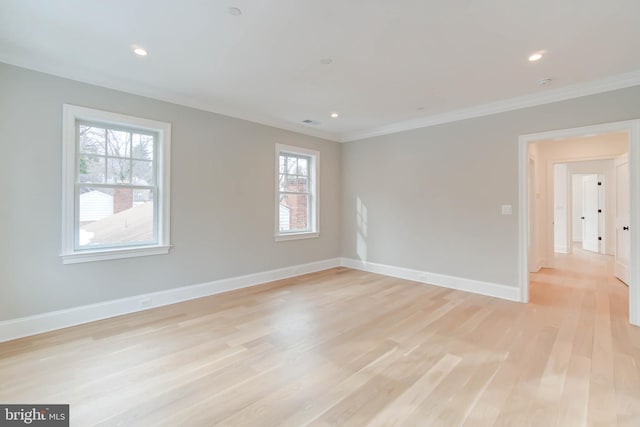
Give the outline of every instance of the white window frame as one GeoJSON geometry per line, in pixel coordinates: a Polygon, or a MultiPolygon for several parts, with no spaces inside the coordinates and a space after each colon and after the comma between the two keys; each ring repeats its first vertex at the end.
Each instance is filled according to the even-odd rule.
{"type": "Polygon", "coordinates": [[[62,171],[62,250],[60,255],[64,264],[68,264],[135,257],[164,254],[168,253],[170,248],[170,169],[171,124],[167,123],[82,107],[63,104],[63,148],[62,171]],[[156,165],[157,191],[155,223],[154,227],[157,231],[157,240],[152,244],[147,244],[84,249],[76,249],[76,230],[77,226],[76,215],[76,182],[77,176],[78,146],[76,126],[78,121],[100,124],[109,127],[122,127],[152,132],[158,135],[156,145],[154,161],[156,165]]]}
{"type": "Polygon", "coordinates": [[[319,188],[320,152],[318,151],[305,148],[280,144],[275,144],[275,230],[274,234],[276,242],[283,241],[313,238],[319,237],[319,213],[320,209],[319,188]],[[289,154],[301,156],[305,156],[310,158],[309,173],[309,197],[310,201],[309,216],[310,230],[304,231],[281,232],[279,225],[280,216],[279,213],[280,197],[279,182],[279,158],[281,154],[289,154]]]}

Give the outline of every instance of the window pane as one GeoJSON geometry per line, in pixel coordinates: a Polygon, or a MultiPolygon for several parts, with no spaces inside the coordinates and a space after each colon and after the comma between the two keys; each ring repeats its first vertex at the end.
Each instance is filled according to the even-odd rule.
{"type": "Polygon", "coordinates": [[[299,176],[298,179],[297,191],[302,192],[308,192],[308,178],[306,177],[299,176]]]}
{"type": "Polygon", "coordinates": [[[282,175],[282,173],[279,177],[279,190],[282,191],[287,191],[286,180],[286,175],[282,175]]]}
{"type": "Polygon", "coordinates": [[[153,163],[150,161],[141,161],[134,160],[132,163],[132,183],[136,185],[153,185],[153,163]]]}
{"type": "Polygon", "coordinates": [[[84,125],[79,125],[78,131],[79,133],[79,149],[80,153],[103,155],[105,154],[105,134],[106,130],[104,128],[100,128],[84,125]]]}
{"type": "Polygon", "coordinates": [[[130,157],[130,133],[128,132],[113,130],[107,130],[107,152],[109,156],[124,157],[130,157]]]}
{"type": "Polygon", "coordinates": [[[293,192],[297,191],[297,178],[296,176],[286,175],[286,187],[283,191],[289,191],[293,192]]]}
{"type": "Polygon", "coordinates": [[[298,172],[297,172],[299,175],[308,176],[308,159],[306,158],[299,158],[298,161],[298,172]]]}
{"type": "Polygon", "coordinates": [[[84,155],[79,156],[78,182],[83,183],[105,183],[105,158],[101,157],[84,155]]]}
{"type": "Polygon", "coordinates": [[[137,134],[132,134],[132,157],[138,159],[153,160],[153,137],[149,135],[137,134]]]}
{"type": "Polygon", "coordinates": [[[130,183],[131,175],[131,162],[129,159],[115,158],[107,158],[107,183],[130,183]]]}
{"type": "Polygon", "coordinates": [[[309,230],[308,197],[307,195],[293,195],[289,194],[280,196],[279,215],[279,225],[280,231],[305,231],[309,230]]]}
{"type": "Polygon", "coordinates": [[[287,157],[287,173],[293,175],[297,174],[297,158],[287,157]]]}
{"type": "Polygon", "coordinates": [[[155,210],[152,190],[135,190],[128,188],[101,188],[81,187],[79,198],[79,247],[84,248],[100,245],[143,243],[151,243],[154,239],[154,220],[155,210]]]}
{"type": "Polygon", "coordinates": [[[281,174],[286,172],[285,171],[286,156],[279,155],[279,172],[277,172],[281,174]]]}
{"type": "Polygon", "coordinates": [[[152,190],[144,189],[135,189],[133,193],[134,198],[133,202],[134,206],[140,205],[140,204],[153,201],[153,194],[154,194],[152,190]]]}

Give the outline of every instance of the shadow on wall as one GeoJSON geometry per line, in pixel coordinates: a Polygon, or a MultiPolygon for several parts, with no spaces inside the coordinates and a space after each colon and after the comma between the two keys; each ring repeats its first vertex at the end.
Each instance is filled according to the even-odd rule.
{"type": "Polygon", "coordinates": [[[367,208],[362,202],[358,196],[356,201],[357,205],[357,252],[358,256],[361,261],[366,262],[367,260],[367,243],[366,243],[368,223],[367,216],[367,208]]]}

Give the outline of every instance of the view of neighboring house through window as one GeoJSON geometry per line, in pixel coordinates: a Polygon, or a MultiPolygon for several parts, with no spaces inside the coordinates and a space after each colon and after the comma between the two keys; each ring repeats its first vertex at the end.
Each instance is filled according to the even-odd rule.
{"type": "Polygon", "coordinates": [[[276,238],[284,239],[288,238],[317,237],[317,209],[316,178],[319,152],[300,148],[277,145],[277,168],[278,172],[277,193],[277,223],[276,238]]]}
{"type": "Polygon", "coordinates": [[[157,138],[154,134],[137,131],[110,128],[96,124],[77,122],[78,140],[78,216],[79,222],[77,248],[87,248],[103,246],[156,243],[157,239],[155,195],[157,191],[155,184],[155,142],[157,138]]]}
{"type": "Polygon", "coordinates": [[[166,253],[169,247],[169,158],[170,128],[169,124],[74,106],[65,106],[65,136],[63,212],[63,261],[67,263],[166,253]]]}

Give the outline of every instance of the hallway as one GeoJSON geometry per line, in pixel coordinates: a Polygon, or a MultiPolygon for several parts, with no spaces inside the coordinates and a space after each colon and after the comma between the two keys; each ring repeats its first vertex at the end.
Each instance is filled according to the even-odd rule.
{"type": "Polygon", "coordinates": [[[628,287],[614,276],[613,256],[603,255],[584,250],[578,245],[574,245],[572,254],[555,253],[554,260],[555,268],[542,268],[539,272],[530,274],[531,302],[536,304],[563,305],[558,303],[557,298],[569,297],[572,301],[567,301],[567,306],[574,306],[577,299],[582,299],[585,293],[595,297],[595,293],[606,294],[607,298],[614,299],[623,307],[624,313],[619,312],[628,319],[628,287]]]}
{"type": "Polygon", "coordinates": [[[640,362],[640,329],[629,325],[628,318],[628,287],[613,276],[613,257],[589,252],[575,246],[573,254],[555,254],[555,269],[543,269],[530,275],[530,302],[549,328],[558,329],[546,369],[552,366],[552,371],[545,373],[543,380],[551,383],[564,381],[563,400],[575,408],[575,425],[583,425],[579,420],[589,420],[589,425],[612,425],[617,416],[618,425],[639,425],[637,409],[640,405],[640,380],[638,366],[640,362]]]}

